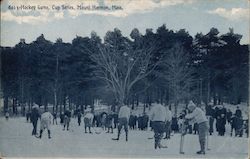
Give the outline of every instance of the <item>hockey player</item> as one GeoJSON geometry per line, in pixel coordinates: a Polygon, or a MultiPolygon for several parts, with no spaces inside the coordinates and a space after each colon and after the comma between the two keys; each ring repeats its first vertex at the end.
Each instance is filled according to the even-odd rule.
{"type": "Polygon", "coordinates": [[[51,137],[51,133],[50,129],[51,121],[53,118],[52,114],[49,112],[47,108],[45,108],[45,112],[41,115],[40,132],[39,138],[43,137],[42,136],[43,131],[46,127],[48,131],[48,136],[49,140],[51,137]]]}
{"type": "Polygon", "coordinates": [[[89,133],[93,133],[91,132],[91,128],[93,124],[94,115],[90,112],[87,112],[85,116],[84,117],[84,123],[85,133],[87,133],[87,127],[89,129],[89,133]]]}
{"type": "Polygon", "coordinates": [[[208,121],[206,117],[205,112],[201,110],[201,108],[196,107],[196,106],[191,100],[188,105],[188,109],[192,112],[185,116],[185,118],[190,120],[191,123],[197,123],[198,125],[199,138],[200,146],[201,150],[196,153],[198,154],[205,154],[205,149],[206,137],[208,129],[208,121]]]}
{"type": "Polygon", "coordinates": [[[39,107],[36,105],[32,107],[30,119],[32,123],[33,126],[32,135],[37,135],[37,123],[38,119],[40,116],[39,109],[38,111],[39,107]]]}
{"type": "Polygon", "coordinates": [[[122,127],[124,127],[126,135],[126,141],[128,141],[128,124],[130,113],[130,108],[128,106],[124,105],[122,106],[121,106],[119,111],[118,118],[119,123],[118,124],[118,137],[115,139],[113,140],[119,140],[120,135],[122,127]]]}
{"type": "Polygon", "coordinates": [[[160,148],[167,148],[167,146],[165,146],[161,145],[161,140],[165,131],[165,123],[167,119],[166,108],[160,104],[156,104],[151,110],[150,119],[152,122],[152,127],[154,131],[154,135],[155,141],[154,147],[155,149],[160,148]]]}

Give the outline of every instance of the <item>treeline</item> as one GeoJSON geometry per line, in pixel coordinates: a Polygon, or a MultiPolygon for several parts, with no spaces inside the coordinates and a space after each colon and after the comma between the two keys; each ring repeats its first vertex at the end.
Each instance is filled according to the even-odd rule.
{"type": "Polygon", "coordinates": [[[248,45],[241,45],[240,42],[242,36],[233,32],[230,28],[228,33],[219,35],[219,31],[214,27],[206,34],[198,33],[193,37],[184,29],[177,31],[169,30],[163,25],[157,29],[155,33],[151,29],[147,29],[145,35],[141,34],[137,28],[131,31],[130,38],[123,36],[120,30],[116,28],[112,31],[108,31],[103,40],[93,31],[90,37],[82,37],[78,36],[72,40],[72,43],[65,43],[60,38],[53,42],[46,40],[43,35],[39,36],[36,40],[28,44],[22,38],[18,44],[13,47],[1,47],[1,62],[2,66],[1,75],[2,92],[4,100],[4,111],[12,109],[13,113],[17,113],[17,107],[20,106],[23,114],[25,111],[25,105],[29,105],[29,110],[33,103],[46,106],[49,104],[53,104],[53,111],[62,112],[68,105],[70,109],[75,109],[79,108],[83,110],[89,104],[94,110],[94,101],[99,98],[104,103],[115,107],[123,103],[132,105],[133,109],[140,101],[147,107],[153,102],[159,102],[167,104],[173,103],[176,109],[179,103],[184,103],[191,99],[195,100],[199,105],[202,101],[206,104],[212,101],[216,104],[220,104],[224,102],[235,104],[248,101],[249,54],[248,45]]]}

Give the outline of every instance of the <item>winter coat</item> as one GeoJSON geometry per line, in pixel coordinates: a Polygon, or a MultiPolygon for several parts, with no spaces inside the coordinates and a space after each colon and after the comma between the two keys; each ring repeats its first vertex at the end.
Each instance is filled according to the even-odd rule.
{"type": "Polygon", "coordinates": [[[36,122],[40,116],[40,114],[38,110],[39,109],[33,108],[31,112],[30,118],[31,122],[36,122]]]}
{"type": "Polygon", "coordinates": [[[64,114],[64,117],[65,115],[68,119],[69,118],[71,117],[71,112],[68,110],[66,110],[64,114]]]}
{"type": "Polygon", "coordinates": [[[160,121],[164,122],[168,119],[167,118],[166,108],[160,104],[156,104],[151,110],[150,117],[149,117],[151,121],[160,121]]]}
{"type": "Polygon", "coordinates": [[[200,123],[208,121],[206,117],[204,110],[203,112],[201,108],[196,107],[193,111],[193,112],[186,115],[185,118],[187,119],[191,119],[191,123],[196,123],[200,124],[200,123]]]}
{"type": "Polygon", "coordinates": [[[242,111],[239,109],[238,108],[235,112],[235,114],[237,117],[241,117],[242,115],[242,111]]]}
{"type": "Polygon", "coordinates": [[[130,108],[127,106],[125,105],[121,107],[119,111],[118,118],[126,118],[128,122],[129,119],[130,113],[130,108]]]}

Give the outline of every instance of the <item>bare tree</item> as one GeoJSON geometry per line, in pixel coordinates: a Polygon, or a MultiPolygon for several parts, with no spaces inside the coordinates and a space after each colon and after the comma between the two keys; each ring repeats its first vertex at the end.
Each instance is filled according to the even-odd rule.
{"type": "Polygon", "coordinates": [[[170,91],[170,93],[173,98],[172,100],[173,100],[175,108],[175,114],[177,114],[177,111],[178,103],[182,100],[186,99],[191,98],[190,94],[191,89],[190,89],[195,81],[194,82],[193,75],[193,70],[190,66],[190,58],[188,52],[187,53],[181,45],[182,44],[175,44],[168,52],[168,54],[164,60],[162,64],[165,68],[161,73],[162,77],[166,79],[167,80],[170,91]]]}
{"type": "Polygon", "coordinates": [[[141,80],[148,76],[156,67],[159,64],[160,60],[158,62],[152,63],[151,60],[153,56],[154,46],[144,46],[146,45],[140,47],[134,48],[129,44],[127,42],[125,49],[119,51],[117,47],[110,47],[109,44],[104,44],[99,47],[99,51],[90,55],[92,59],[98,66],[97,77],[104,80],[107,84],[107,85],[113,92],[119,104],[127,103],[130,92],[133,86],[141,80]]]}

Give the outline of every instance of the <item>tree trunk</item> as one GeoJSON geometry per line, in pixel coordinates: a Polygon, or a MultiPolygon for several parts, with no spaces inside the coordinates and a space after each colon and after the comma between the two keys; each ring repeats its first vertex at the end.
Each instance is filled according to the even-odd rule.
{"type": "Polygon", "coordinates": [[[208,78],[207,89],[207,105],[210,101],[210,80],[208,78]]]}
{"type": "Polygon", "coordinates": [[[5,96],[4,99],[4,112],[8,111],[8,96],[5,96]]]}

